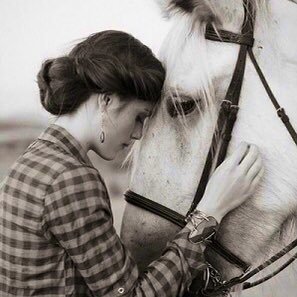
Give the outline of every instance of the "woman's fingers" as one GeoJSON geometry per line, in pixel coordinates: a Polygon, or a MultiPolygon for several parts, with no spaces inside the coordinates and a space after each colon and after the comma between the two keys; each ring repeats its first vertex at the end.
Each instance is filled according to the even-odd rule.
{"type": "Polygon", "coordinates": [[[247,178],[252,182],[258,174],[262,168],[263,167],[262,160],[259,156],[254,163],[252,165],[247,172],[247,178]]]}
{"type": "Polygon", "coordinates": [[[259,152],[257,146],[251,144],[247,153],[244,157],[242,161],[239,165],[240,169],[241,167],[243,171],[245,173],[247,173],[253,165],[257,160],[259,157],[259,152]]]}
{"type": "Polygon", "coordinates": [[[251,192],[254,192],[255,189],[259,183],[262,178],[264,174],[264,167],[261,167],[261,168],[258,172],[255,177],[252,181],[251,186],[250,185],[251,192]]]}
{"type": "Polygon", "coordinates": [[[245,143],[247,142],[242,142],[238,147],[231,157],[231,163],[233,166],[237,166],[243,159],[244,157],[247,153],[249,149],[249,144],[245,143]]]}

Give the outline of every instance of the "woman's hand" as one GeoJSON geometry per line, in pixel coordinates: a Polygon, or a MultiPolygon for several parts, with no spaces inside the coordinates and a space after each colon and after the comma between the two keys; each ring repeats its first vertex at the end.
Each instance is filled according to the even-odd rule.
{"type": "Polygon", "coordinates": [[[260,180],[263,175],[264,171],[261,158],[257,147],[253,144],[241,143],[234,153],[223,162],[215,171],[211,177],[207,185],[204,196],[196,208],[216,218],[218,222],[230,211],[244,202],[254,191],[260,180]]]}

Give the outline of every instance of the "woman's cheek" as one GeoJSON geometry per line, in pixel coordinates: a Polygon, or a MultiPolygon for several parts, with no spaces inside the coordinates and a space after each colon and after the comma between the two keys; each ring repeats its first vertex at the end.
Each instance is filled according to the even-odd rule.
{"type": "Polygon", "coordinates": [[[131,135],[132,135],[135,128],[135,121],[134,121],[130,123],[129,122],[129,126],[128,124],[123,132],[123,135],[127,136],[126,137],[126,139],[130,139],[131,135]]]}

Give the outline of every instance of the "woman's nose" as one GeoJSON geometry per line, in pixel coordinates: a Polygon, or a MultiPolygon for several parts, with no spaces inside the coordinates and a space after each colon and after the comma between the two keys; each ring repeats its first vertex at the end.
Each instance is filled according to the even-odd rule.
{"type": "Polygon", "coordinates": [[[136,125],[134,130],[131,136],[131,138],[137,140],[141,139],[143,132],[143,125],[136,125]]]}

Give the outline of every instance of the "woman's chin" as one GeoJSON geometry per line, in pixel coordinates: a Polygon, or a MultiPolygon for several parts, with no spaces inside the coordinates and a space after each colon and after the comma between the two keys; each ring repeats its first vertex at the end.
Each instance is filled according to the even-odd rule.
{"type": "Polygon", "coordinates": [[[105,153],[98,154],[101,158],[107,161],[111,161],[115,159],[117,155],[117,153],[113,154],[110,153],[112,152],[108,152],[108,153],[103,154],[105,153]]]}
{"type": "Polygon", "coordinates": [[[102,156],[103,159],[107,161],[112,161],[116,158],[116,154],[115,156],[102,156]]]}
{"type": "Polygon", "coordinates": [[[119,152],[114,152],[110,150],[106,152],[102,150],[100,150],[95,147],[94,146],[91,150],[97,154],[98,156],[107,161],[111,161],[115,159],[118,153],[119,152]]]}

